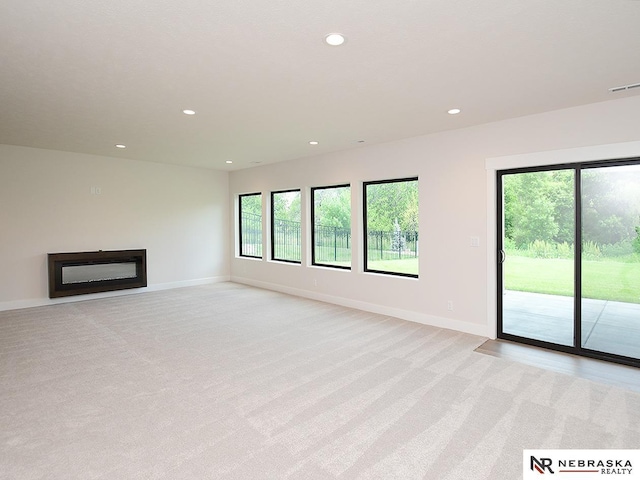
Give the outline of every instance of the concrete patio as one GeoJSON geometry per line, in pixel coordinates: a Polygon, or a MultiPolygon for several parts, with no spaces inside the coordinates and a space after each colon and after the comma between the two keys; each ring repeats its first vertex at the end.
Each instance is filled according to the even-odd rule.
{"type": "MultiPolygon", "coordinates": [[[[507,290],[503,297],[503,332],[567,346],[573,346],[573,297],[531,293],[507,290]]],[[[582,299],[582,346],[587,349],[640,359],[640,304],[636,304],[602,300],[582,299]]]]}

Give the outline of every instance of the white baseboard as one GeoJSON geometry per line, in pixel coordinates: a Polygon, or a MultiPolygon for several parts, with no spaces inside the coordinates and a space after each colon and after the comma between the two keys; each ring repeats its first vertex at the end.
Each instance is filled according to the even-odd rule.
{"type": "Polygon", "coordinates": [[[401,309],[330,295],[295,288],[267,282],[258,281],[248,278],[236,276],[232,276],[231,281],[237,283],[244,284],[256,287],[325,302],[356,309],[394,317],[409,321],[431,326],[453,330],[483,337],[488,337],[488,326],[472,324],[467,322],[401,309]]]}
{"type": "Polygon", "coordinates": [[[151,285],[146,288],[146,291],[157,291],[170,289],[187,287],[194,286],[217,283],[230,281],[230,276],[220,276],[216,277],[210,277],[198,279],[164,283],[151,285]]]}
{"type": "Polygon", "coordinates": [[[230,276],[221,276],[217,277],[210,277],[198,279],[149,285],[147,287],[131,289],[118,290],[114,291],[79,295],[52,299],[48,298],[40,298],[20,300],[14,301],[0,302],[0,311],[14,310],[28,308],[89,300],[95,299],[157,291],[209,284],[230,281],[230,276]]]}

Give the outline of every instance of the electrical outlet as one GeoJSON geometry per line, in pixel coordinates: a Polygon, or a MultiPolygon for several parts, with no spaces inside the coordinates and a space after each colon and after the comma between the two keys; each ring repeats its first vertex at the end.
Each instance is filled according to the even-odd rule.
{"type": "Polygon", "coordinates": [[[453,306],[453,302],[452,300],[448,300],[447,303],[447,310],[452,311],[454,310],[453,306]]]}

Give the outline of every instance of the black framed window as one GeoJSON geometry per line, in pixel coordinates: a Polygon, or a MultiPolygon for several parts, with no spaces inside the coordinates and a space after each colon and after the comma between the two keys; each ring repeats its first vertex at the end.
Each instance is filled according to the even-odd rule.
{"type": "Polygon", "coordinates": [[[299,189],[295,190],[291,190],[271,192],[271,258],[275,260],[296,263],[301,263],[301,194],[299,189]]]}
{"type": "Polygon", "coordinates": [[[347,269],[351,269],[351,188],[349,184],[324,187],[315,187],[311,189],[312,247],[312,264],[347,269]]]}
{"type": "Polygon", "coordinates": [[[240,256],[262,258],[262,193],[253,193],[251,194],[243,194],[239,196],[239,248],[240,256]]]}
{"type": "Polygon", "coordinates": [[[364,239],[365,271],[418,278],[419,271],[418,248],[419,212],[418,193],[418,177],[409,178],[364,182],[364,218],[365,232],[364,239]]]}

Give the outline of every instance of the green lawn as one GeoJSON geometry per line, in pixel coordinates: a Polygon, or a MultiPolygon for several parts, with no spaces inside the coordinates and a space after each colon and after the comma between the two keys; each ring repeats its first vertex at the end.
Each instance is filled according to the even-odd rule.
{"type": "Polygon", "coordinates": [[[390,272],[418,275],[418,258],[409,258],[407,259],[368,261],[368,268],[372,270],[376,270],[390,272]]]}
{"type": "MultiPolygon", "coordinates": [[[[387,272],[401,273],[417,275],[418,273],[418,258],[412,258],[408,259],[384,260],[374,261],[370,261],[367,267],[371,270],[375,270],[387,272]]],[[[351,267],[351,261],[335,261],[331,259],[329,260],[316,260],[317,263],[351,267]]]]}
{"type": "Polygon", "coordinates": [[[351,261],[351,248],[335,247],[331,245],[319,246],[315,245],[315,259],[317,263],[324,263],[340,265],[350,265],[351,261]]]}
{"type": "MultiPolygon", "coordinates": [[[[573,296],[574,292],[573,283],[573,261],[566,259],[546,259],[523,257],[508,255],[504,265],[505,289],[559,295],[573,296]]],[[[630,263],[616,262],[612,260],[602,260],[600,261],[586,261],[582,262],[583,284],[583,297],[587,298],[618,301],[634,303],[640,303],[640,263],[630,263]]]]}

